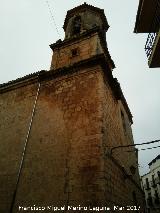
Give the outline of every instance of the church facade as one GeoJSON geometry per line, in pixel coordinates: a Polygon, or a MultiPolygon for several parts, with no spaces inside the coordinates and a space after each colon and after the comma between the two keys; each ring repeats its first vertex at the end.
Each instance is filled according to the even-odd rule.
{"type": "Polygon", "coordinates": [[[63,41],[59,40],[50,46],[53,51],[53,55],[50,70],[37,72],[19,79],[0,85],[0,154],[1,158],[0,165],[1,169],[0,174],[0,212],[11,212],[26,211],[30,212],[39,208],[44,212],[48,212],[49,208],[64,207],[64,211],[73,212],[72,207],[82,208],[105,207],[101,212],[114,211],[122,207],[124,212],[128,212],[129,208],[135,208],[139,212],[144,212],[143,193],[141,189],[138,168],[138,157],[135,147],[127,145],[134,145],[131,127],[132,123],[132,116],[119,84],[112,74],[115,65],[108,51],[105,34],[109,26],[103,10],[84,3],[84,4],[72,9],[67,12],[64,24],[65,37],[63,41]]]}

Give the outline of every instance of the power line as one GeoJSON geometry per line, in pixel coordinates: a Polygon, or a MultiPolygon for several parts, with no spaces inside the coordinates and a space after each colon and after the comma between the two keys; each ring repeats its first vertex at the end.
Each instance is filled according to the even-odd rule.
{"type": "Polygon", "coordinates": [[[143,150],[152,149],[159,148],[160,146],[155,146],[157,147],[151,147],[143,149],[138,150],[140,151],[143,150]]]}
{"type": "Polygon", "coordinates": [[[59,34],[58,28],[56,24],[55,19],[51,10],[51,8],[49,4],[48,0],[46,0],[46,3],[48,7],[49,11],[50,14],[56,29],[57,33],[59,36],[60,37],[61,37],[60,32],[59,34]]]}
{"type": "Polygon", "coordinates": [[[118,148],[124,148],[129,147],[138,146],[142,145],[155,143],[160,142],[160,140],[155,140],[153,141],[145,142],[143,143],[135,144],[120,146],[112,147],[111,150],[111,156],[113,152],[113,150],[114,150],[118,148]]]}
{"type": "MultiPolygon", "coordinates": [[[[154,146],[156,147],[151,147],[140,149],[135,149],[138,151],[144,151],[150,149],[160,148],[160,146],[154,146]]],[[[128,152],[132,152],[136,150],[131,150],[129,151],[125,151],[128,152]]]]}

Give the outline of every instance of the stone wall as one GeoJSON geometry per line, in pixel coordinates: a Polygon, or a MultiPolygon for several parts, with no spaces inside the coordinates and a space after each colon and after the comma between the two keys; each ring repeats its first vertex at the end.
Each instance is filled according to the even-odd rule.
{"type": "Polygon", "coordinates": [[[27,132],[30,120],[32,110],[36,93],[37,85],[31,85],[23,87],[18,88],[5,93],[0,94],[0,154],[1,158],[0,165],[1,170],[0,171],[0,212],[9,212],[10,204],[12,199],[19,167],[23,148],[25,139],[27,132]]]}
{"type": "MultiPolygon", "coordinates": [[[[115,150],[111,156],[110,151],[111,147],[121,145],[133,143],[131,134],[131,130],[127,130],[128,137],[125,136],[120,112],[123,110],[125,118],[129,120],[128,116],[120,100],[117,100],[105,76],[101,65],[85,65],[75,70],[70,69],[67,73],[55,76],[53,71],[44,73],[47,75],[50,73],[50,77],[46,78],[41,77],[41,85],[35,112],[26,150],[23,165],[17,190],[14,208],[14,212],[17,212],[18,206],[31,206],[35,205],[44,206],[48,205],[61,206],[73,205],[92,206],[135,205],[132,194],[136,193],[137,204],[143,206],[143,200],[142,193],[139,187],[139,178],[137,169],[135,175],[129,176],[130,165],[136,166],[137,159],[135,153],[131,153],[115,150]]],[[[38,86],[37,80],[31,84],[12,89],[12,84],[9,90],[1,94],[1,127],[0,134],[1,139],[0,150],[2,158],[1,164],[0,179],[3,184],[1,188],[1,200],[0,211],[7,213],[9,209],[13,195],[25,140],[27,133],[38,86]]]]}
{"type": "Polygon", "coordinates": [[[114,149],[111,154],[111,150],[113,147],[129,145],[133,144],[133,137],[131,127],[131,122],[121,100],[116,99],[110,86],[107,77],[103,76],[104,81],[103,84],[103,136],[104,158],[104,162],[105,190],[105,194],[106,202],[111,206],[117,205],[122,206],[132,205],[141,205],[142,211],[143,213],[143,195],[142,191],[140,187],[140,180],[138,168],[138,160],[136,152],[134,151],[134,147],[118,148],[114,149]],[[133,193],[136,193],[137,204],[133,197],[133,193]],[[133,166],[135,169],[135,173],[132,173],[131,169],[133,166]],[[123,119],[121,113],[123,113],[125,125],[124,127],[123,123],[123,119]]]}
{"type": "MultiPolygon", "coordinates": [[[[95,67],[81,70],[76,73],[50,80],[42,82],[31,129],[22,169],[16,197],[16,206],[14,211],[17,212],[18,205],[22,206],[39,205],[65,205],[70,204],[79,205],[101,203],[104,196],[104,185],[101,179],[103,169],[102,154],[102,136],[101,132],[102,124],[101,89],[102,82],[99,65],[95,67]]],[[[34,84],[12,90],[5,93],[1,94],[1,110],[3,107],[2,122],[1,120],[2,127],[0,132],[2,140],[1,147],[1,154],[3,161],[1,165],[4,168],[0,175],[4,185],[3,193],[0,206],[1,212],[8,212],[12,198],[22,154],[25,138],[27,134],[31,114],[38,85],[34,84]]]]}

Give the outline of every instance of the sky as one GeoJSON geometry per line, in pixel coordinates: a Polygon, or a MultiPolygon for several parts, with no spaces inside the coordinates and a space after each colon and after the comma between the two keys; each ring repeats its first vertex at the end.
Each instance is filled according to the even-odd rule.
{"type": "MultiPolygon", "coordinates": [[[[104,10],[110,27],[106,35],[106,38],[110,54],[116,66],[112,74],[116,77],[120,83],[125,97],[133,116],[133,123],[132,128],[135,143],[141,143],[150,141],[160,139],[160,115],[159,111],[160,107],[160,98],[159,94],[160,88],[160,68],[149,69],[147,63],[147,58],[144,49],[145,43],[147,38],[147,34],[133,34],[139,0],[130,1],[126,0],[121,1],[113,0],[87,0],[86,2],[104,10]]],[[[52,13],[52,17],[49,11],[48,5],[46,0],[0,0],[0,60],[0,83],[4,83],[40,70],[49,70],[51,61],[52,53],[49,45],[56,42],[59,38],[64,39],[64,32],[62,28],[67,10],[84,3],[84,1],[78,0],[70,0],[66,1],[60,0],[48,0],[52,13]],[[57,30],[55,26],[56,22],[57,30]]],[[[139,164],[140,174],[142,175],[148,172],[148,163],[160,153],[160,148],[149,150],[139,151],[139,164]]],[[[147,147],[158,146],[160,143],[156,143],[147,147]]],[[[136,148],[147,148],[144,146],[140,146],[136,148]]]]}

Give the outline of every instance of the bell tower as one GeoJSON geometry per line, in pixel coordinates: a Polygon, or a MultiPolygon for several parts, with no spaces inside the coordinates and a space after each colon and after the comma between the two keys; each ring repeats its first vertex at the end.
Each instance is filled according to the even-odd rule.
{"type": "Polygon", "coordinates": [[[86,60],[94,56],[102,54],[107,59],[110,69],[114,69],[114,64],[109,55],[106,42],[106,31],[108,30],[109,26],[103,9],[98,8],[85,3],[68,11],[65,19],[63,28],[65,32],[65,37],[63,41],[59,40],[55,43],[50,46],[53,51],[53,55],[51,65],[51,69],[55,69],[69,66],[81,61],[86,60]]]}
{"type": "MultiPolygon", "coordinates": [[[[131,128],[132,120],[132,116],[117,79],[113,78],[112,71],[115,67],[108,50],[106,39],[106,33],[109,27],[106,17],[103,10],[85,3],[68,11],[65,19],[63,28],[65,32],[65,37],[63,41],[59,39],[56,43],[49,45],[53,51],[51,66],[48,76],[53,77],[54,83],[49,90],[55,92],[51,99],[51,103],[55,99],[54,107],[62,114],[61,119],[57,119],[56,122],[61,122],[64,129],[62,133],[58,135],[58,139],[57,147],[62,147],[65,154],[61,155],[57,152],[56,163],[58,158],[63,168],[59,168],[59,164],[54,167],[62,170],[61,179],[59,181],[64,178],[64,182],[60,182],[61,188],[60,198],[66,205],[97,206],[109,206],[114,208],[115,205],[133,205],[133,191],[140,199],[142,195],[139,179],[137,161],[137,157],[134,152],[130,153],[117,151],[111,153],[111,147],[133,144],[133,140],[131,128]],[[131,174],[130,168],[135,170],[134,174],[131,174]]],[[[53,133],[52,131],[53,136],[57,134],[58,129],[53,133]]]]}

